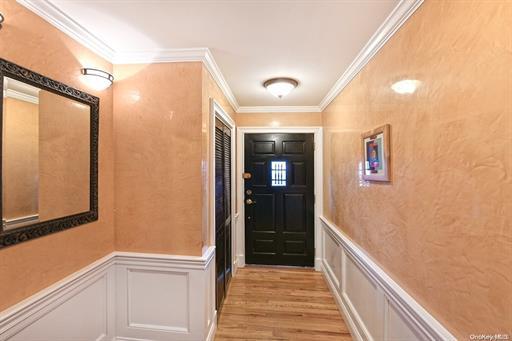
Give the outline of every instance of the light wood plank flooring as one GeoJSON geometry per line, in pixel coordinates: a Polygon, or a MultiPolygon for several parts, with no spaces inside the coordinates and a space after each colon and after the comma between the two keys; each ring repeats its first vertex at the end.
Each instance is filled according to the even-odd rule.
{"type": "Polygon", "coordinates": [[[262,267],[248,267],[239,269],[236,277],[232,280],[229,291],[221,312],[215,341],[232,340],[297,340],[320,341],[341,340],[345,341],[352,340],[349,331],[321,274],[312,270],[262,267]]]}

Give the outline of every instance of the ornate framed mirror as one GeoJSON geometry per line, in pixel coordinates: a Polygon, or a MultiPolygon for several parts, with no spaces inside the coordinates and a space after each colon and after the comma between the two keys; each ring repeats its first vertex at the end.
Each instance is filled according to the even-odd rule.
{"type": "Polygon", "coordinates": [[[5,247],[98,220],[98,145],[99,123],[99,98],[0,58],[0,81],[3,89],[0,104],[2,134],[1,143],[1,163],[0,210],[2,214],[2,225],[0,231],[0,248],[5,247]]]}

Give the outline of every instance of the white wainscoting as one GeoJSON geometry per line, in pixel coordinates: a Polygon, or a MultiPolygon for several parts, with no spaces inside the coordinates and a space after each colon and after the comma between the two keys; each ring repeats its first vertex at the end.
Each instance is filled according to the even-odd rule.
{"type": "Polygon", "coordinates": [[[123,340],[137,341],[160,340],[199,341],[212,339],[216,328],[214,254],[214,247],[209,247],[202,256],[175,256],[169,255],[114,252],[0,314],[0,340],[19,341],[101,341],[123,340]]]}
{"type": "Polygon", "coordinates": [[[322,240],[323,246],[322,269],[329,286],[344,316],[353,336],[357,340],[392,340],[401,341],[424,340],[455,340],[454,336],[408,294],[375,263],[364,251],[324,217],[320,217],[322,224],[322,240]]]}

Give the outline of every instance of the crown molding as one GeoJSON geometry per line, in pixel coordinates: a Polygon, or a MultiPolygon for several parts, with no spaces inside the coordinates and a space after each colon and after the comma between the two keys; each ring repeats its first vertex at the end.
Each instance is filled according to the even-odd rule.
{"type": "Polygon", "coordinates": [[[47,0],[17,0],[18,3],[24,6],[75,40],[95,53],[108,61],[112,61],[115,54],[115,51],[103,41],[91,33],[47,0]]]}
{"type": "Polygon", "coordinates": [[[234,111],[238,113],[239,105],[229,85],[225,79],[221,71],[209,49],[206,49],[206,51],[203,62],[206,67],[211,74],[214,79],[231,105],[234,111]]]}
{"type": "Polygon", "coordinates": [[[139,64],[156,63],[179,62],[202,62],[213,78],[225,96],[235,112],[237,112],[239,105],[232,91],[224,77],[211,52],[208,48],[188,48],[186,49],[171,49],[147,51],[117,52],[112,60],[113,64],[139,64]]]}
{"type": "Polygon", "coordinates": [[[376,54],[407,20],[420,6],[424,0],[402,0],[394,9],[362,49],[346,70],[323,99],[319,105],[322,112],[363,68],[376,54]]]}
{"type": "Polygon", "coordinates": [[[320,106],[240,106],[236,113],[296,113],[306,113],[321,112],[320,106]]]}
{"type": "Polygon", "coordinates": [[[76,22],[47,0],[17,0],[17,2],[29,9],[78,42],[113,64],[133,64],[167,62],[202,62],[208,70],[228,100],[235,112],[240,113],[275,113],[298,112],[322,112],[363,68],[425,0],[401,0],[372,37],[359,53],[347,69],[317,106],[244,106],[240,107],[232,91],[208,48],[175,49],[146,51],[116,51],[76,22]]]}

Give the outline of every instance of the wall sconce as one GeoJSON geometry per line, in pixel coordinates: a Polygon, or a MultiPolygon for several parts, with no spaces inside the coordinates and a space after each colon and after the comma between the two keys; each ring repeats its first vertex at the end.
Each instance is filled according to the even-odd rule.
{"type": "Polygon", "coordinates": [[[98,69],[90,68],[82,68],[81,73],[86,76],[87,82],[91,87],[97,90],[103,90],[109,88],[113,84],[114,78],[110,73],[98,69]]]}
{"type": "Polygon", "coordinates": [[[0,27],[1,25],[4,21],[4,19],[5,19],[3,14],[0,12],[0,27]]]}

